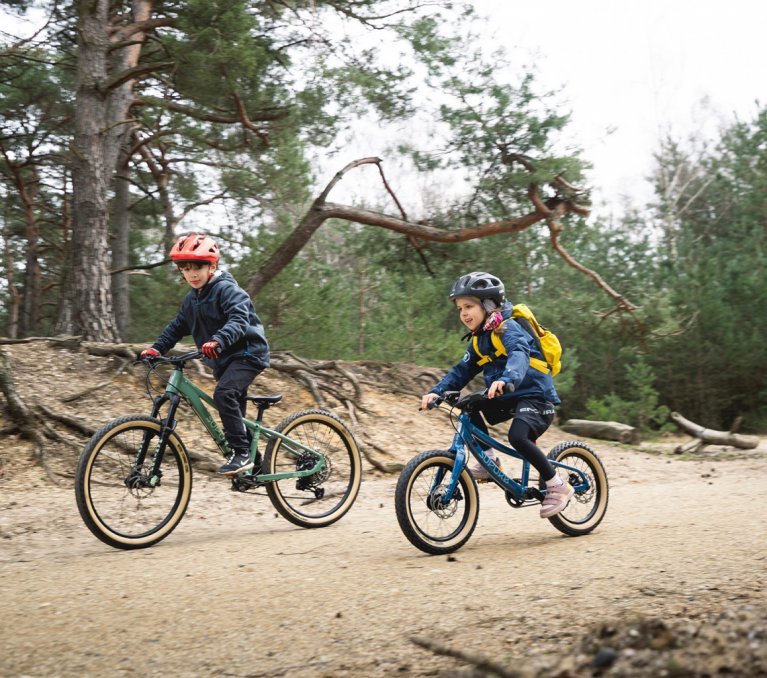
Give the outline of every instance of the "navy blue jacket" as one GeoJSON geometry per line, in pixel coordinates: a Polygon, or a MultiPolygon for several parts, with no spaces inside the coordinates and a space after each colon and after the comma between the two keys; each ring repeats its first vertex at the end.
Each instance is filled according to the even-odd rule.
{"type": "Polygon", "coordinates": [[[475,351],[471,341],[461,362],[454,366],[447,374],[430,392],[440,395],[447,391],[460,391],[476,376],[482,371],[485,384],[488,388],[494,381],[501,381],[514,385],[514,392],[497,398],[511,403],[524,398],[539,398],[557,405],[561,402],[554,387],[552,375],[530,366],[530,357],[546,360],[539,350],[535,341],[520,324],[511,318],[513,307],[509,302],[504,302],[501,311],[503,317],[509,319],[504,323],[501,337],[507,356],[495,356],[496,350],[492,343],[491,332],[480,329],[476,332],[478,348],[482,355],[492,357],[491,361],[482,366],[477,364],[481,357],[475,351]]]}
{"type": "Polygon", "coordinates": [[[246,357],[263,369],[269,366],[269,349],[262,324],[248,295],[228,272],[216,271],[207,284],[199,290],[191,289],[184,298],[176,318],[169,323],[152,347],[164,354],[185,336],[191,335],[198,349],[206,342],[217,341],[222,349],[218,359],[203,359],[214,371],[217,378],[234,358],[246,357]]]}

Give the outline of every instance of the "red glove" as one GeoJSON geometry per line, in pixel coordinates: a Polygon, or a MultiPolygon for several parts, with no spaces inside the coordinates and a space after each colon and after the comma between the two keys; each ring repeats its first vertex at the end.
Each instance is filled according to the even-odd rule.
{"type": "Polygon", "coordinates": [[[211,341],[203,344],[200,350],[204,356],[210,359],[216,359],[221,349],[219,342],[215,341],[211,341]]]}
{"type": "Polygon", "coordinates": [[[140,355],[141,360],[149,359],[160,356],[160,352],[153,348],[147,348],[140,355]]]}

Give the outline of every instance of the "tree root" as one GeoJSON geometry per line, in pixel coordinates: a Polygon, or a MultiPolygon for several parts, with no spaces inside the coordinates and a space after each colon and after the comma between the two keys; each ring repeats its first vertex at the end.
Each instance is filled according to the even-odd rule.
{"type": "Polygon", "coordinates": [[[420,647],[436,654],[453,658],[471,665],[481,672],[501,678],[521,678],[522,674],[514,671],[510,671],[501,665],[485,657],[442,645],[430,640],[416,637],[411,637],[411,642],[420,647]]]}
{"type": "Polygon", "coordinates": [[[4,396],[7,404],[8,414],[22,436],[32,442],[33,448],[33,455],[38,464],[44,469],[48,478],[57,485],[61,483],[59,476],[50,466],[45,452],[46,447],[45,438],[57,439],[57,435],[39,415],[28,407],[17,393],[12,374],[12,361],[6,353],[0,349],[0,391],[4,396]]]}
{"type": "MultiPolygon", "coordinates": [[[[291,380],[310,394],[317,406],[328,409],[343,410],[347,415],[364,457],[373,468],[387,474],[399,472],[403,465],[380,459],[388,454],[372,441],[361,422],[361,414],[376,418],[377,414],[364,404],[364,386],[382,387],[393,396],[421,397],[442,375],[439,371],[413,365],[411,372],[395,369],[387,363],[368,361],[349,363],[333,360],[308,360],[287,351],[274,351],[272,356],[270,368],[291,380]]],[[[53,429],[51,423],[60,424],[86,439],[94,434],[95,430],[82,421],[59,411],[54,407],[37,404],[33,407],[26,406],[16,392],[11,375],[10,358],[4,357],[5,362],[0,367],[0,387],[8,402],[14,428],[33,442],[35,457],[53,480],[54,475],[44,451],[46,440],[51,440],[70,449],[81,449],[84,443],[53,429]]],[[[83,352],[103,358],[118,358],[119,364],[110,367],[110,374],[104,381],[62,398],[60,402],[66,405],[106,388],[113,387],[115,379],[125,371],[132,373],[131,365],[145,348],[144,344],[84,342],[80,336],[67,336],[33,337],[17,340],[0,339],[0,343],[12,344],[45,341],[56,348],[83,352]]],[[[205,454],[190,453],[191,461],[202,470],[214,470],[218,464],[205,454]]],[[[193,361],[198,377],[212,379],[211,371],[200,361],[193,361]]],[[[167,354],[180,355],[195,350],[191,345],[177,345],[167,354]]]]}

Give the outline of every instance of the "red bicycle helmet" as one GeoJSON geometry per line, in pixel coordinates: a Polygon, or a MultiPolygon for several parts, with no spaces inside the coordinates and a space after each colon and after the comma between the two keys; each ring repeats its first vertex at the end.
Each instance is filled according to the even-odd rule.
{"type": "Polygon", "coordinates": [[[215,241],[208,236],[201,234],[191,233],[186,236],[182,236],[172,248],[169,255],[172,261],[177,263],[184,262],[203,262],[213,264],[219,261],[220,255],[219,247],[215,241]]]}

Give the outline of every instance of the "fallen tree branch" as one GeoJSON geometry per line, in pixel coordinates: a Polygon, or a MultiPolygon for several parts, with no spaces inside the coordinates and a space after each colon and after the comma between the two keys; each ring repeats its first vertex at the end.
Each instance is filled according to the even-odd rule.
{"type": "MultiPolygon", "coordinates": [[[[692,436],[695,440],[684,445],[678,446],[674,451],[679,454],[687,452],[696,452],[708,445],[718,445],[734,447],[741,449],[752,449],[757,447],[759,443],[759,437],[734,433],[733,431],[721,431],[706,428],[687,419],[677,412],[672,412],[670,418],[686,433],[692,436]]],[[[737,418],[733,429],[739,425],[737,418]]]]}
{"type": "Polygon", "coordinates": [[[509,671],[503,666],[483,656],[448,647],[427,639],[415,637],[411,637],[410,641],[416,645],[435,654],[450,657],[469,664],[478,670],[487,674],[504,678],[521,678],[523,674],[513,671],[509,671]]]}
{"type": "Polygon", "coordinates": [[[563,431],[579,436],[616,441],[627,444],[639,444],[641,441],[641,434],[639,430],[629,425],[618,422],[608,421],[598,421],[575,419],[571,419],[563,423],[560,427],[563,431]]]}
{"type": "MultiPolygon", "coordinates": [[[[575,200],[585,192],[569,183],[559,174],[548,183],[558,194],[544,201],[538,181],[532,181],[528,187],[528,196],[534,210],[518,217],[457,229],[446,229],[433,226],[426,221],[411,222],[383,173],[381,158],[369,157],[353,161],[335,174],[291,233],[261,266],[256,274],[247,281],[246,288],[249,294],[254,296],[292,261],[327,219],[338,219],[387,229],[403,234],[415,243],[431,242],[442,243],[458,243],[495,235],[520,232],[541,221],[546,221],[550,229],[552,246],[567,264],[592,278],[596,284],[617,302],[616,310],[632,313],[637,307],[615,290],[596,272],[579,263],[559,244],[559,235],[563,230],[561,219],[569,213],[585,216],[589,214],[589,208],[575,200]],[[399,216],[352,206],[327,202],[328,194],[344,176],[353,169],[370,164],[377,166],[385,189],[397,207],[399,216]]],[[[534,162],[524,156],[501,151],[507,163],[518,162],[533,176],[535,172],[534,162]]]]}

